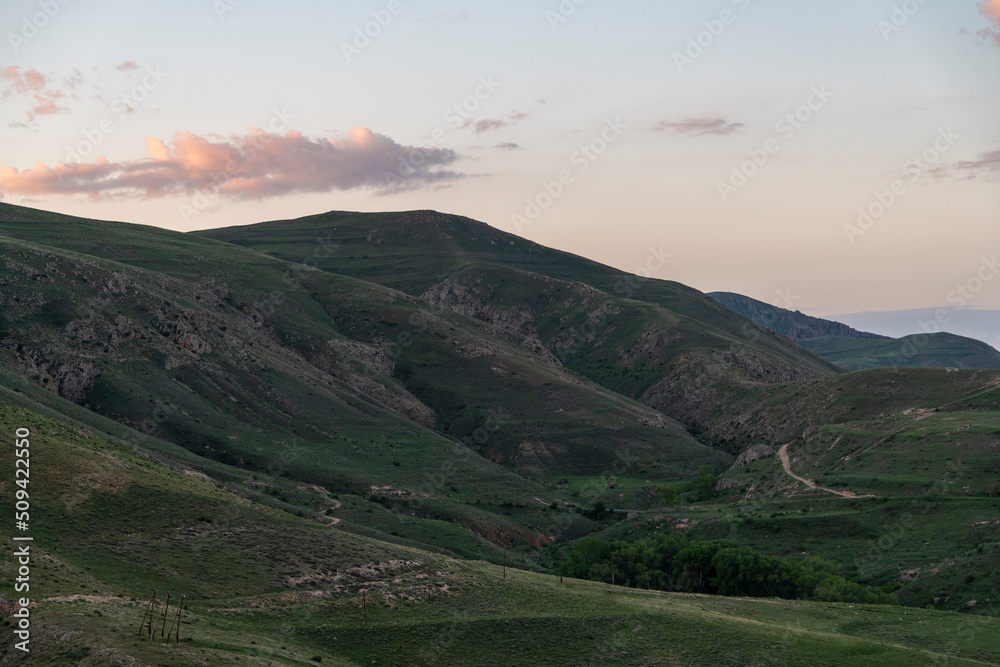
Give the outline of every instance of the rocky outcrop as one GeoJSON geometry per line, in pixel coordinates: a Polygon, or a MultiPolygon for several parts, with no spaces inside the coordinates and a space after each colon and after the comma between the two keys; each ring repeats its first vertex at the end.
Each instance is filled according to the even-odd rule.
{"type": "Polygon", "coordinates": [[[756,461],[773,456],[777,453],[774,448],[765,444],[756,444],[743,451],[737,458],[730,470],[731,471],[745,466],[756,461]]]}
{"type": "Polygon", "coordinates": [[[15,363],[29,378],[44,388],[62,397],[79,404],[84,403],[96,380],[101,374],[100,368],[91,360],[77,356],[57,353],[50,350],[19,346],[15,363]]]}

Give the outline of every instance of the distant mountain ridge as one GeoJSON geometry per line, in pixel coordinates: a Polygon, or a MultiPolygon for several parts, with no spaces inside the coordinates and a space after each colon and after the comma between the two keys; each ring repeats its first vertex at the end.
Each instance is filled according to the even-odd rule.
{"type": "Polygon", "coordinates": [[[716,292],[708,295],[738,313],[760,325],[797,340],[803,348],[848,372],[887,367],[980,369],[1000,369],[1000,352],[980,340],[945,332],[913,335],[897,338],[859,331],[845,324],[814,317],[768,304],[742,295],[726,292],[716,292]]]}
{"type": "Polygon", "coordinates": [[[774,306],[752,298],[731,292],[712,292],[709,296],[747,318],[778,333],[800,340],[834,336],[847,338],[887,340],[891,337],[860,331],[842,323],[806,315],[800,312],[774,306]]]}

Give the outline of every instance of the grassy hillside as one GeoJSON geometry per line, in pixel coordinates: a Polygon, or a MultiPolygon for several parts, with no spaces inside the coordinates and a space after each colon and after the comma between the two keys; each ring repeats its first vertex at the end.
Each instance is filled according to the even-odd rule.
{"type": "Polygon", "coordinates": [[[602,495],[610,490],[596,481],[633,467],[633,474],[656,479],[681,479],[707,463],[723,470],[731,457],[697,443],[682,427],[648,407],[575,376],[543,350],[533,351],[507,332],[381,286],[288,264],[235,246],[143,226],[77,220],[7,206],[7,220],[0,223],[0,278],[3,282],[0,365],[12,377],[26,377],[56,395],[115,422],[182,447],[204,459],[254,473],[270,474],[365,499],[366,528],[384,537],[496,560],[498,544],[528,548],[545,542],[552,533],[585,531],[589,521],[540,511],[556,500],[571,502],[580,489],[555,483],[569,477],[582,479],[602,495]]]}
{"type": "Polygon", "coordinates": [[[196,235],[243,245],[273,256],[387,285],[538,340],[573,371],[653,407],[691,426],[696,421],[712,436],[717,425],[693,416],[704,412],[703,403],[725,404],[725,386],[735,383],[759,385],[820,377],[834,372],[835,368],[780,336],[736,314],[700,292],[674,282],[642,278],[574,255],[550,249],[469,219],[427,211],[381,214],[329,213],[305,218],[201,232],[196,235]]]}
{"type": "MultiPolygon", "coordinates": [[[[0,204],[0,432],[27,423],[38,435],[37,536],[45,602],[38,608],[40,645],[62,664],[238,664],[395,664],[567,664],[722,664],[923,664],[997,662],[995,574],[1000,564],[1000,372],[890,368],[839,374],[788,339],[767,331],[692,290],[662,281],[629,282],[627,297],[605,283],[615,270],[510,238],[471,221],[426,213],[352,217],[345,235],[375,225],[380,261],[359,261],[352,270],[403,268],[399,285],[383,285],[221,241],[136,225],[85,220],[0,204]],[[585,536],[635,540],[670,533],[698,539],[726,538],[787,559],[821,556],[837,576],[895,590],[906,608],[709,598],[552,579],[563,555],[585,536]],[[190,595],[189,643],[169,650],[128,635],[152,586],[190,595]],[[402,246],[406,233],[423,230],[431,252],[460,258],[453,267],[437,254],[437,267],[402,246]],[[730,468],[745,445],[769,445],[760,460],[730,468]],[[370,629],[358,627],[360,589],[371,597],[370,629]],[[705,468],[722,476],[716,491],[696,485],[705,468]],[[681,488],[676,505],[664,506],[656,487],[681,488]]],[[[266,237],[298,248],[332,219],[265,224],[266,237]]],[[[3,625],[4,665],[17,659],[3,625]]],[[[338,245],[320,236],[313,259],[338,245]]],[[[13,489],[9,477],[0,475],[0,496],[13,489]]]]}
{"type": "Polygon", "coordinates": [[[984,342],[948,333],[909,336],[899,339],[877,340],[862,340],[837,337],[824,337],[799,341],[803,347],[848,371],[885,367],[950,368],[967,369],[1000,369],[1000,352],[984,342]]]}
{"type": "MultiPolygon", "coordinates": [[[[1000,661],[997,619],[904,608],[704,597],[633,590],[515,570],[464,562],[358,536],[269,509],[163,463],[131,445],[0,402],[0,432],[7,441],[15,428],[31,429],[33,566],[31,585],[32,652],[25,655],[15,649],[9,620],[0,627],[0,664],[77,665],[92,666],[142,664],[238,665],[381,664],[545,665],[586,664],[784,665],[789,664],[857,665],[989,664],[1000,661]],[[146,599],[153,588],[187,598],[179,646],[136,636],[146,599]],[[368,626],[360,627],[360,591],[368,602],[368,626]]],[[[0,604],[10,611],[11,576],[0,582],[0,604]]],[[[0,464],[11,470],[13,450],[3,447],[0,464]]]]}

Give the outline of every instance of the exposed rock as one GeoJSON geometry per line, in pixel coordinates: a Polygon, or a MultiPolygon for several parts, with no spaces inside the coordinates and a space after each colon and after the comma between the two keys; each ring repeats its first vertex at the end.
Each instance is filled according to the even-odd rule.
{"type": "Polygon", "coordinates": [[[395,361],[385,350],[385,345],[379,346],[344,339],[346,340],[331,340],[327,342],[327,346],[340,357],[354,361],[365,367],[373,370],[380,375],[391,377],[395,370],[395,361]]]}
{"type": "Polygon", "coordinates": [[[73,356],[57,356],[50,358],[50,352],[32,348],[22,347],[16,361],[17,365],[32,380],[51,392],[77,403],[83,403],[101,371],[91,360],[73,356]]]}
{"type": "Polygon", "coordinates": [[[776,453],[773,447],[765,444],[755,444],[743,451],[738,457],[730,469],[730,471],[737,469],[759,460],[773,456],[776,453]]]}

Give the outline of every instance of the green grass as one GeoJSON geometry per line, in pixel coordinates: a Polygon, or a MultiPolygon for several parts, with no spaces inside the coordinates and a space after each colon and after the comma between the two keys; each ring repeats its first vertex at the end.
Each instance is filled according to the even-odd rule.
{"type": "Polygon", "coordinates": [[[1000,353],[987,344],[980,341],[947,333],[937,334],[908,336],[900,339],[880,340],[833,337],[834,336],[800,340],[799,344],[804,348],[848,371],[885,367],[912,367],[978,369],[1000,369],[1000,353]]]}
{"type": "MultiPolygon", "coordinates": [[[[621,272],[507,236],[471,221],[433,214],[333,215],[233,231],[254,249],[148,227],[88,221],[0,204],[0,432],[30,424],[38,440],[33,502],[41,599],[38,615],[39,664],[183,664],[325,664],[561,664],[912,664],[997,662],[995,572],[999,570],[997,499],[986,494],[1000,472],[1000,372],[884,369],[833,375],[829,366],[675,282],[646,281],[608,302],[621,272]],[[558,552],[587,534],[630,540],[674,529],[698,538],[728,537],[772,555],[822,555],[849,578],[875,585],[897,583],[904,607],[883,608],[693,597],[551,578],[558,552]],[[794,471],[831,488],[873,494],[876,498],[839,498],[790,480],[773,457],[726,474],[738,486],[703,502],[659,508],[656,485],[694,480],[702,464],[724,472],[744,445],[789,443],[794,471]],[[153,588],[187,594],[191,607],[181,647],[169,649],[128,636],[143,597],[153,588]],[[488,292],[475,319],[417,298],[443,279],[488,292]],[[320,271],[288,263],[328,232],[334,248],[320,271]],[[357,599],[363,587],[373,598],[369,631],[357,627],[357,599]],[[582,514],[599,500],[626,513],[582,514]],[[568,343],[563,365],[551,358],[568,343]]],[[[3,650],[11,651],[9,625],[0,629],[3,650]]],[[[4,577],[0,595],[11,597],[10,577],[4,577]]],[[[10,469],[10,449],[3,449],[0,464],[10,469]]]]}

